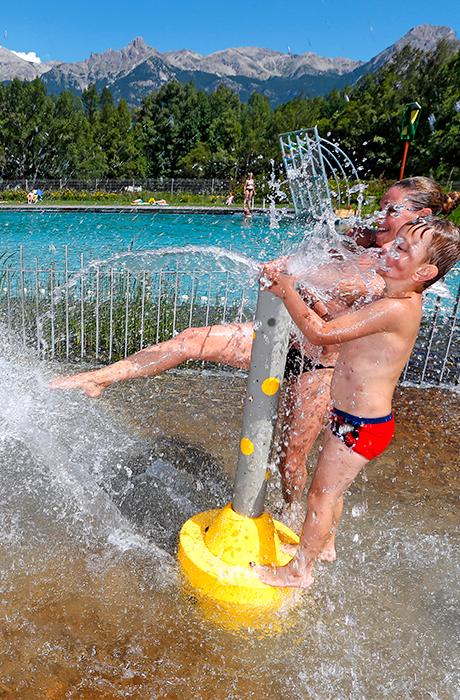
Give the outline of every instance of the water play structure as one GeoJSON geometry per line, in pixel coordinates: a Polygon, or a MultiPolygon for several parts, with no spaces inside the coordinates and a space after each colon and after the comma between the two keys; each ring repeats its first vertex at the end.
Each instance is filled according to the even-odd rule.
{"type": "Polygon", "coordinates": [[[296,215],[318,219],[338,208],[349,208],[352,204],[354,194],[358,194],[357,207],[358,214],[362,196],[363,186],[361,185],[356,167],[346,153],[340,148],[338,144],[320,136],[316,126],[282,134],[279,138],[283,162],[296,215]]]}
{"type": "Polygon", "coordinates": [[[289,337],[290,318],[281,300],[261,291],[258,297],[254,326],[254,334],[234,489],[232,502],[223,509],[199,514],[186,522],[180,533],[179,559],[187,579],[199,593],[201,606],[207,616],[230,628],[268,623],[269,614],[276,610],[292,592],[267,586],[261,582],[252,570],[252,565],[284,565],[292,558],[281,549],[283,544],[295,544],[299,541],[295,533],[264,511],[266,487],[270,474],[268,464],[289,337]]]}

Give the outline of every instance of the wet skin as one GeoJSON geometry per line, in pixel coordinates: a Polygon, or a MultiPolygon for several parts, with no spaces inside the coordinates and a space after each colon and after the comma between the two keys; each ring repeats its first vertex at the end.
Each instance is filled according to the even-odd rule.
{"type": "MultiPolygon", "coordinates": [[[[283,274],[273,273],[270,291],[283,300],[294,321],[311,342],[319,344],[340,343],[341,347],[333,379],[331,392],[334,407],[359,416],[378,417],[391,413],[391,401],[397,381],[415,342],[421,317],[421,292],[425,283],[437,275],[437,267],[426,262],[427,248],[431,240],[431,235],[427,227],[406,225],[401,231],[390,252],[382,257],[380,272],[385,281],[385,291],[382,297],[359,310],[326,323],[318,319],[295,290],[293,280],[283,274]]],[[[328,431],[307,498],[308,509],[298,549],[290,563],[284,567],[257,567],[256,572],[265,583],[273,586],[307,588],[313,583],[312,573],[314,562],[325,548],[333,556],[331,543],[339,521],[343,494],[367,462],[367,458],[351,450],[337,437],[328,431]]]]}

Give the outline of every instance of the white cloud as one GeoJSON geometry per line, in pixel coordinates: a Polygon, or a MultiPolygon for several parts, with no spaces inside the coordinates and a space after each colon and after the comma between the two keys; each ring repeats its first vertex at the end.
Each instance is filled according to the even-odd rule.
{"type": "Polygon", "coordinates": [[[41,60],[34,51],[24,52],[20,52],[12,50],[11,51],[11,52],[20,58],[25,60],[26,61],[31,63],[40,64],[41,60]]]}

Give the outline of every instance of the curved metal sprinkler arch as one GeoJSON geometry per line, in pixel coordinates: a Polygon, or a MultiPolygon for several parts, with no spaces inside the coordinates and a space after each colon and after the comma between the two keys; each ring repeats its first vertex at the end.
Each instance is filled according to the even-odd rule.
{"type": "Polygon", "coordinates": [[[344,201],[350,207],[352,194],[361,188],[358,172],[348,155],[336,144],[319,136],[316,126],[282,134],[279,136],[283,161],[291,193],[296,215],[307,215],[313,218],[318,219],[327,212],[333,210],[333,198],[339,207],[344,201]],[[330,178],[334,180],[337,191],[331,193],[329,182],[330,178]]]}

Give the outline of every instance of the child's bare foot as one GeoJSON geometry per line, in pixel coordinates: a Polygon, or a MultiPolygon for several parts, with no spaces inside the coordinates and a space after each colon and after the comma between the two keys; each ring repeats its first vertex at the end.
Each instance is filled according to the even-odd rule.
{"type": "Polygon", "coordinates": [[[296,553],[298,548],[298,544],[281,543],[281,547],[282,551],[291,556],[294,557],[296,553]]]}
{"type": "Polygon", "coordinates": [[[96,398],[100,396],[104,390],[111,382],[106,380],[97,379],[92,372],[61,376],[52,379],[49,385],[52,389],[82,389],[86,395],[92,398],[96,398]]]}
{"type": "Polygon", "coordinates": [[[261,581],[271,586],[280,587],[307,588],[312,585],[314,578],[308,569],[302,571],[299,569],[298,562],[294,562],[282,567],[260,566],[256,566],[255,571],[261,581]]]}
{"type": "Polygon", "coordinates": [[[336,550],[334,544],[326,544],[322,551],[318,555],[318,560],[324,562],[330,563],[335,561],[337,557],[336,550]]]}
{"type": "MultiPolygon", "coordinates": [[[[333,544],[327,544],[324,548],[318,555],[317,560],[325,562],[334,562],[337,557],[335,547],[333,544]]],[[[294,544],[282,543],[281,548],[285,553],[294,557],[296,554],[298,548],[298,544],[294,544]]]]}

